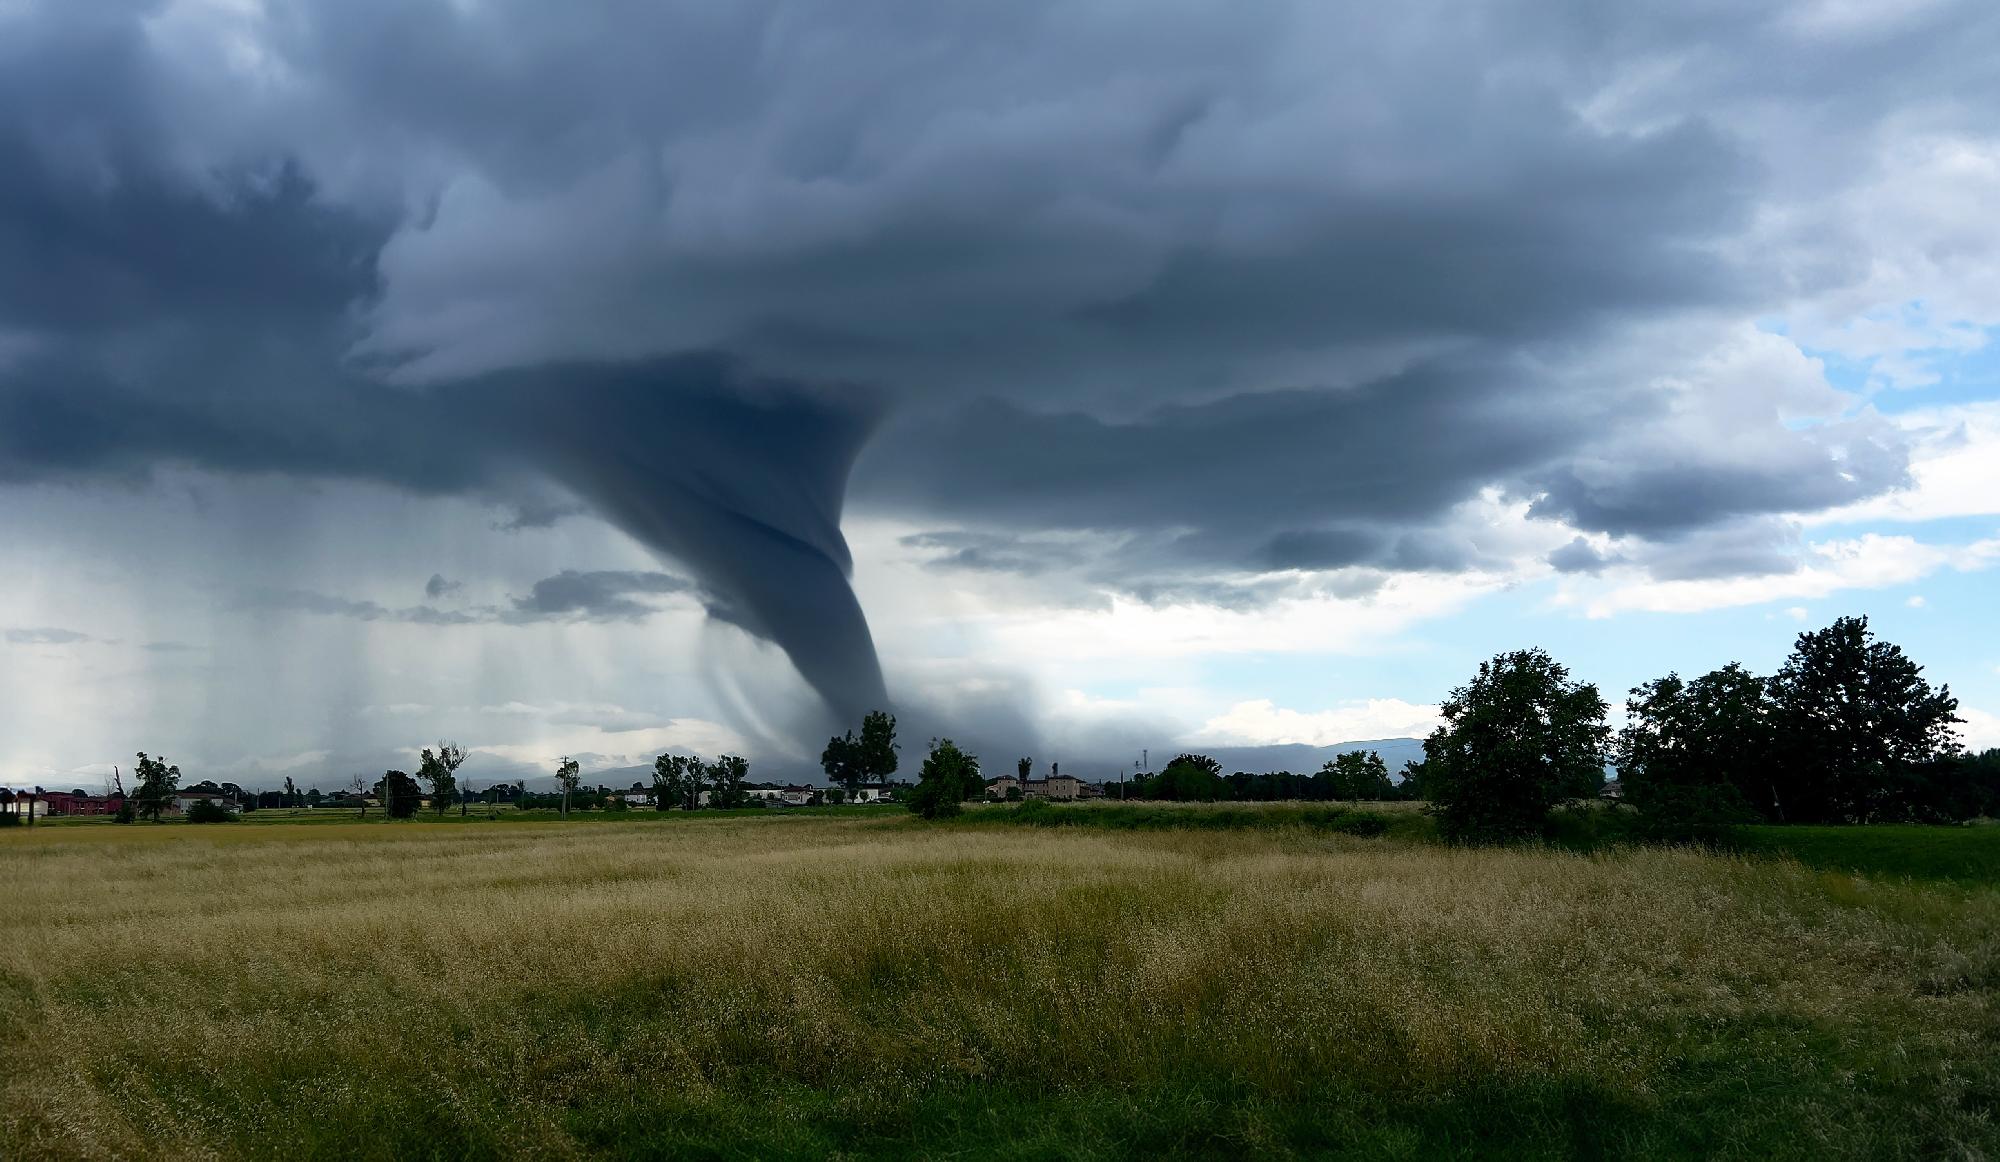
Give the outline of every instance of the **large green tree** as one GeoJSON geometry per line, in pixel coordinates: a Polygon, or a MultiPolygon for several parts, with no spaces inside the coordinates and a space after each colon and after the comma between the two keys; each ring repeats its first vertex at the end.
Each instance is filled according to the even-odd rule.
{"type": "Polygon", "coordinates": [[[1355,751],[1343,752],[1325,763],[1317,777],[1326,780],[1330,798],[1357,801],[1362,799],[1379,800],[1392,796],[1394,791],[1385,762],[1376,751],[1355,751]]]}
{"type": "Polygon", "coordinates": [[[1773,812],[1781,819],[1800,822],[1865,821],[1904,814],[1913,789],[1931,763],[1958,752],[1956,701],[1947,687],[1932,688],[1922,677],[1923,670],[1892,643],[1876,640],[1865,617],[1842,617],[1823,630],[1800,634],[1790,656],[1770,684],[1780,738],[1773,812]]]}
{"type": "Polygon", "coordinates": [[[732,755],[723,755],[707,765],[707,774],[711,798],[710,806],[720,809],[732,809],[744,806],[748,799],[744,787],[748,774],[748,762],[743,757],[732,755]]]}
{"type": "Polygon", "coordinates": [[[1539,834],[1552,808],[1563,800],[1595,795],[1602,786],[1607,738],[1606,704],[1594,685],[1570,681],[1568,670],[1538,648],[1500,654],[1482,663],[1471,682],[1453,690],[1441,707],[1445,722],[1425,742],[1425,784],[1442,835],[1454,841],[1501,841],[1539,834]]]}
{"type": "Polygon", "coordinates": [[[407,773],[399,770],[390,770],[375,784],[374,791],[390,818],[409,818],[415,815],[420,805],[422,791],[417,781],[407,773]]]}
{"type": "Polygon", "coordinates": [[[454,742],[440,739],[435,750],[427,747],[421,751],[419,776],[429,787],[434,812],[440,816],[444,814],[457,790],[455,772],[465,761],[464,751],[454,742]]]}
{"type": "Polygon", "coordinates": [[[1221,764],[1210,756],[1193,753],[1179,754],[1156,774],[1141,780],[1140,795],[1146,798],[1174,801],[1213,801],[1230,798],[1230,787],[1222,775],[1221,764]]]}
{"type": "Polygon", "coordinates": [[[138,783],[133,797],[139,815],[159,822],[162,811],[177,789],[181,776],[179,766],[167,764],[163,758],[151,758],[144,752],[137,752],[137,771],[138,783]]]}
{"type": "Polygon", "coordinates": [[[654,765],[653,790],[656,811],[664,811],[675,807],[694,810],[702,775],[700,761],[691,757],[671,754],[657,755],[654,765]]]}
{"type": "Polygon", "coordinates": [[[1673,673],[1633,688],[1626,702],[1627,723],[1616,737],[1611,757],[1618,770],[1624,801],[1637,809],[1643,826],[1657,838],[1716,840],[1731,825],[1774,810],[1777,727],[1767,681],[1733,663],[1688,681],[1673,673]]]}
{"type": "Polygon", "coordinates": [[[920,770],[920,781],[907,798],[908,809],[926,820],[959,814],[962,802],[983,792],[984,784],[977,757],[964,752],[949,738],[933,739],[930,750],[920,770]]]}
{"type": "Polygon", "coordinates": [[[883,782],[899,768],[895,735],[897,722],[892,714],[878,710],[865,715],[858,738],[851,730],[842,735],[832,736],[822,754],[822,767],[829,780],[851,792],[862,784],[883,782]]]}

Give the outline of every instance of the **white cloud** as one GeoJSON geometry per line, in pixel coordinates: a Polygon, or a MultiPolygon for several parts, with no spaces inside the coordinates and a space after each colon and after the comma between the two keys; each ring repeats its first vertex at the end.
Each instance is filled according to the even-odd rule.
{"type": "Polygon", "coordinates": [[[333,753],[326,749],[313,749],[290,754],[246,756],[215,768],[220,773],[242,776],[279,775],[308,768],[318,769],[333,753]]]}
{"type": "Polygon", "coordinates": [[[1906,432],[1910,441],[1912,486],[1853,505],[1796,517],[1804,524],[1891,521],[1924,521],[1952,517],[2000,514],[2000,403],[1984,402],[1902,414],[1891,419],[1906,432]]]}
{"type": "Polygon", "coordinates": [[[1976,709],[1961,707],[1957,713],[1964,721],[1960,729],[1962,739],[1968,750],[1977,751],[2000,747],[2000,715],[1976,709]]]}
{"type": "Polygon", "coordinates": [[[611,731],[588,725],[549,722],[531,742],[470,747],[471,753],[490,755],[509,762],[546,768],[551,773],[562,756],[575,756],[586,772],[650,764],[656,755],[670,750],[689,751],[709,757],[727,753],[746,754],[750,749],[740,735],[722,724],[695,718],[673,718],[662,726],[647,729],[611,731]]]}
{"type": "Polygon", "coordinates": [[[1370,699],[1343,703],[1327,710],[1305,712],[1279,707],[1267,699],[1238,702],[1227,711],[1207,720],[1191,741],[1219,745],[1302,744],[1324,746],[1342,742],[1401,737],[1423,737],[1442,722],[1439,706],[1414,704],[1397,699],[1370,699]]]}
{"type": "Polygon", "coordinates": [[[1668,581],[1637,580],[1613,584],[1609,591],[1585,595],[1581,586],[1572,585],[1558,596],[1557,604],[1584,604],[1589,617],[1602,618],[1626,611],[1691,613],[1792,598],[1819,598],[1848,589],[1876,589],[1914,582],[1946,568],[1966,572],[1983,570],[2000,561],[2000,537],[1959,545],[1933,545],[1905,536],[1887,536],[1870,533],[1857,538],[1809,543],[1801,567],[1794,572],[1746,577],[1668,581]]]}
{"type": "Polygon", "coordinates": [[[1915,609],[1923,608],[1926,604],[1926,599],[1921,595],[1913,595],[1904,603],[1909,607],[1915,609]]]}

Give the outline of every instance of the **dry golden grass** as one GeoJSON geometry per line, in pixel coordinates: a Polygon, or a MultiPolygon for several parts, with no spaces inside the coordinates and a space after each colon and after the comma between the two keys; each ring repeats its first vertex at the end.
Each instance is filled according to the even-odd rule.
{"type": "Polygon", "coordinates": [[[1992,892],[1890,884],[1676,850],[1593,857],[1534,851],[1467,851],[1285,831],[1126,834],[916,825],[906,820],[817,817],[607,824],[56,828],[0,838],[8,923],[0,932],[0,1156],[534,1153],[655,1149],[749,1155],[980,1147],[1001,1138],[1081,1153],[1481,1150],[1978,1156],[1993,1149],[2000,901],[1992,892]],[[985,1114],[948,1113],[987,1094],[985,1114]]]}

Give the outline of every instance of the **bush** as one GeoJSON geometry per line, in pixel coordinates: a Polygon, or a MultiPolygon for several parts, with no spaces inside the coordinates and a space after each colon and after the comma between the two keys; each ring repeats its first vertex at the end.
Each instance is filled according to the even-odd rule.
{"type": "Polygon", "coordinates": [[[0,826],[17,826],[22,824],[22,817],[17,813],[11,811],[0,814],[0,826]]]}
{"type": "Polygon", "coordinates": [[[186,813],[186,821],[190,823],[216,823],[237,821],[236,814],[214,800],[198,799],[190,805],[186,813]]]}
{"type": "Polygon", "coordinates": [[[907,798],[908,809],[926,820],[958,815],[964,800],[983,792],[984,782],[981,777],[977,757],[963,752],[951,739],[935,739],[921,769],[920,782],[907,798]]]}

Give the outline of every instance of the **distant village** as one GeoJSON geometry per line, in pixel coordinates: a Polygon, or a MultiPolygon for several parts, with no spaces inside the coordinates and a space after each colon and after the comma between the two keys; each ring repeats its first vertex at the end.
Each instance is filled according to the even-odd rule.
{"type": "MultiPolygon", "coordinates": [[[[383,807],[380,792],[292,787],[253,791],[229,782],[202,781],[161,799],[162,816],[184,818],[199,811],[197,804],[234,813],[287,809],[372,810],[383,807]]],[[[22,820],[119,815],[135,798],[118,789],[53,791],[38,788],[0,788],[0,813],[22,820]]],[[[910,782],[892,781],[846,788],[811,784],[745,783],[741,789],[746,806],[782,808],[892,802],[912,788],[910,782]]],[[[1046,777],[1008,775],[988,781],[986,798],[997,801],[1036,799],[1071,802],[1117,795],[1117,783],[1093,783],[1054,771],[1046,777]]],[[[685,809],[680,801],[658,806],[656,788],[636,781],[627,788],[580,788],[572,797],[572,808],[580,810],[685,809]]],[[[528,791],[522,782],[499,782],[477,789],[464,785],[449,799],[449,806],[553,807],[559,796],[528,791]]],[[[696,806],[711,807],[713,791],[698,791],[696,806]]],[[[420,809],[435,810],[438,805],[425,795],[420,809]]]]}

